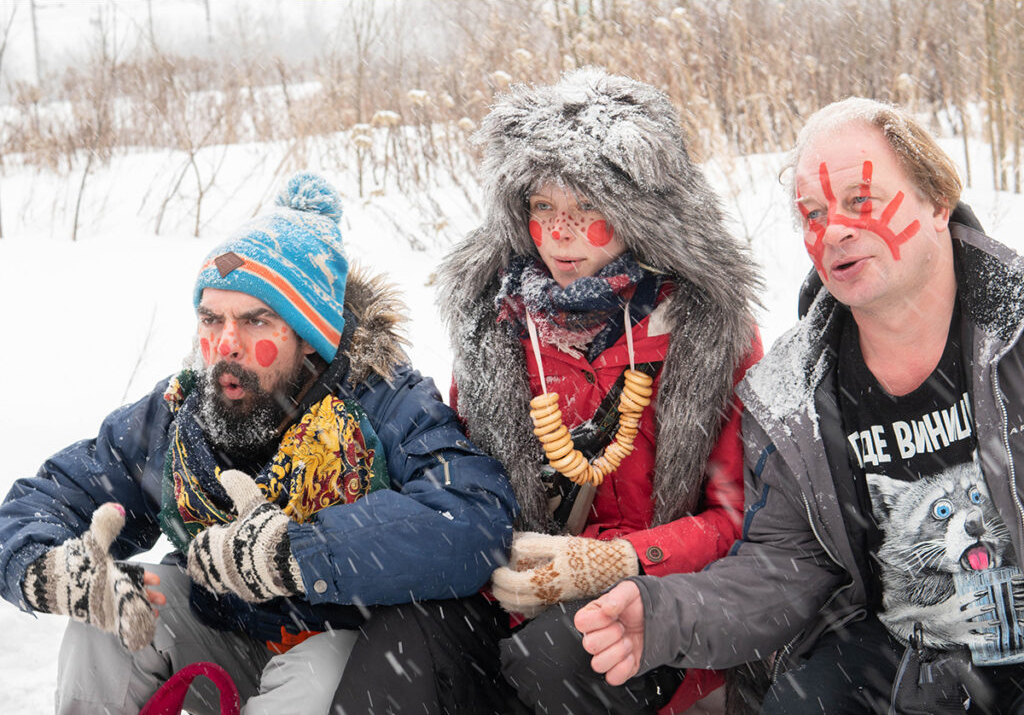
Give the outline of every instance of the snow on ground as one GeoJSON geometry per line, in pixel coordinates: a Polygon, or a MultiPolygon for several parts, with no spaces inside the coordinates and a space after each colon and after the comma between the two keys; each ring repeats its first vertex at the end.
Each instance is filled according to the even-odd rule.
{"type": "MultiPolygon", "coordinates": [[[[177,369],[190,347],[194,324],[190,293],[195,272],[206,253],[272,195],[270,175],[280,148],[251,146],[226,149],[216,188],[204,205],[200,239],[192,237],[192,202],[171,202],[160,236],[154,234],[155,218],[166,191],[172,154],[139,154],[119,159],[89,177],[77,242],[68,240],[80,174],[62,177],[29,169],[9,169],[0,180],[3,232],[0,244],[0,295],[4,332],[0,361],[0,452],[4,455],[0,491],[4,494],[16,478],[31,475],[48,455],[75,440],[93,435],[102,417],[118,405],[141,397],[161,378],[177,369]]],[[[358,199],[353,172],[327,165],[318,167],[342,192],[346,207],[342,227],[349,256],[400,284],[409,306],[412,363],[434,378],[446,396],[450,375],[450,351],[436,314],[431,275],[445,248],[404,197],[387,190],[366,201],[358,199]],[[422,236],[425,250],[411,250],[401,231],[422,236]]],[[[765,274],[764,310],[759,317],[766,346],[795,320],[796,290],[810,266],[777,178],[781,155],[749,157],[707,167],[739,234],[748,238],[765,274]]],[[[49,616],[34,618],[0,603],[0,628],[7,644],[0,651],[0,679],[4,693],[3,713],[42,713],[52,709],[58,645],[65,619],[49,616]]],[[[973,188],[964,194],[992,235],[1020,249],[1024,239],[1014,228],[1024,225],[1024,198],[973,188]]],[[[441,188],[433,196],[455,221],[451,235],[460,235],[472,226],[471,211],[458,190],[441,188]]],[[[975,175],[980,184],[987,182],[984,145],[972,148],[975,175]]],[[[959,158],[960,144],[950,141],[946,149],[959,158]]]]}

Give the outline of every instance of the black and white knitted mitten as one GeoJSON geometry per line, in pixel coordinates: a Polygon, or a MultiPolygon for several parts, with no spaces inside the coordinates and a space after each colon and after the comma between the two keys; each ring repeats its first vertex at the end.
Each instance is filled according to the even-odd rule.
{"type": "Polygon", "coordinates": [[[287,529],[289,519],[278,506],[267,502],[260,489],[250,477],[237,470],[229,470],[221,473],[220,481],[234,503],[238,519],[228,524],[210,526],[194,538],[188,549],[187,569],[190,576],[196,583],[215,593],[232,593],[249,602],[263,602],[279,596],[291,596],[305,593],[298,564],[291,553],[287,529]]]}
{"type": "Polygon", "coordinates": [[[144,571],[139,566],[114,563],[108,549],[125,524],[125,511],[118,503],[106,503],[94,512],[90,528],[86,533],[46,552],[28,567],[23,584],[23,593],[28,604],[36,611],[67,616],[116,635],[125,647],[134,652],[151,643],[155,629],[155,616],[142,581],[144,571]]]}

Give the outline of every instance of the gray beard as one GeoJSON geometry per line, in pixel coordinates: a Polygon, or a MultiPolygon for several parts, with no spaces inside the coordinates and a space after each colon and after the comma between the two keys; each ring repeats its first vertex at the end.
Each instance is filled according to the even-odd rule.
{"type": "Polygon", "coordinates": [[[293,399],[299,390],[302,363],[298,362],[294,375],[282,377],[270,391],[263,390],[255,374],[243,368],[223,363],[202,370],[200,383],[198,421],[211,445],[229,453],[253,454],[266,450],[279,439],[279,427],[294,403],[293,399]],[[246,398],[236,405],[222,396],[218,378],[225,373],[235,376],[246,391],[246,398]]]}

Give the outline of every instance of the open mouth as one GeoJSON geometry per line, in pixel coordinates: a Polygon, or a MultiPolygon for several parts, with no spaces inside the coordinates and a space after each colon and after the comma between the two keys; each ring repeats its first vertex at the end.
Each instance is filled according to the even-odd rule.
{"type": "Polygon", "coordinates": [[[846,272],[857,267],[864,258],[853,258],[851,259],[845,260],[833,264],[831,271],[832,274],[846,272]]]}
{"type": "Polygon", "coordinates": [[[223,362],[216,365],[211,376],[217,387],[217,391],[223,399],[235,401],[245,398],[258,384],[257,380],[240,367],[223,362]]]}
{"type": "Polygon", "coordinates": [[[234,400],[241,399],[245,394],[245,390],[242,386],[237,378],[229,374],[225,374],[220,377],[218,381],[223,395],[228,399],[234,400]]]}
{"type": "Polygon", "coordinates": [[[993,554],[989,548],[983,544],[979,543],[970,547],[964,551],[960,559],[961,567],[966,571],[979,571],[987,569],[993,566],[993,554]]]}

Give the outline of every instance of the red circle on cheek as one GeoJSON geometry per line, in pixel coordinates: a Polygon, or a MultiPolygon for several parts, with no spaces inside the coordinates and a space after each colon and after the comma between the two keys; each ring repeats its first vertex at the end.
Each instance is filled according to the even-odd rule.
{"type": "Polygon", "coordinates": [[[254,347],[254,352],[257,362],[263,367],[268,367],[275,361],[278,354],[278,348],[274,342],[267,340],[261,340],[256,343],[254,347]]]}
{"type": "Polygon", "coordinates": [[[200,341],[200,345],[203,358],[205,363],[209,363],[211,359],[211,350],[209,340],[206,338],[202,338],[200,341]]]}
{"type": "Polygon", "coordinates": [[[542,228],[539,222],[532,220],[529,223],[529,232],[535,244],[539,247],[542,243],[543,237],[542,228]]]}
{"type": "Polygon", "coordinates": [[[613,227],[609,225],[602,219],[591,224],[587,230],[587,238],[588,242],[595,246],[604,246],[612,240],[614,235],[613,227]]]}

